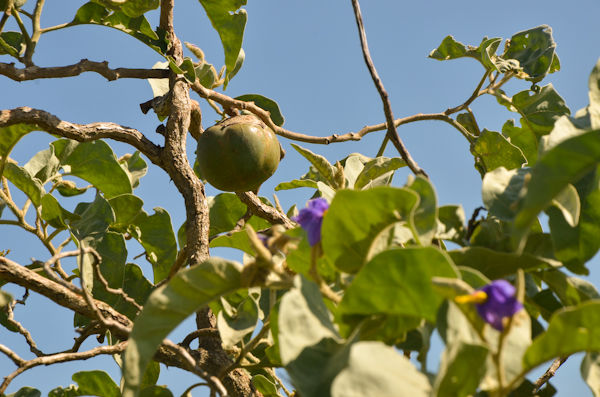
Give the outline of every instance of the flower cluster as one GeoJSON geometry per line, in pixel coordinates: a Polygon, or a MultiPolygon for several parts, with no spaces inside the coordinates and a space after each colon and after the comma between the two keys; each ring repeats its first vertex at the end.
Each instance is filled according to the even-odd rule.
{"type": "Polygon", "coordinates": [[[321,241],[321,231],[322,221],[325,214],[329,207],[329,203],[323,198],[319,198],[308,201],[306,208],[300,210],[298,215],[291,219],[298,222],[307,233],[309,243],[312,247],[321,241]]]}
{"type": "Polygon", "coordinates": [[[483,320],[497,330],[502,331],[504,327],[503,320],[513,315],[523,308],[522,303],[517,300],[515,287],[505,280],[495,280],[470,295],[460,296],[455,299],[458,303],[464,303],[471,302],[476,304],[476,310],[483,320]]]}

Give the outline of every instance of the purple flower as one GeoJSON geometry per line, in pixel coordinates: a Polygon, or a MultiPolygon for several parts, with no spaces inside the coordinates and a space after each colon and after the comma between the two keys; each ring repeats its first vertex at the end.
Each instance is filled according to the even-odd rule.
{"type": "Polygon", "coordinates": [[[515,287],[505,280],[500,279],[494,281],[477,291],[482,292],[486,295],[485,301],[480,303],[476,304],[476,308],[479,314],[486,322],[499,331],[503,331],[503,319],[512,316],[524,307],[515,297],[516,291],[515,287]]]}
{"type": "Polygon", "coordinates": [[[309,244],[313,246],[321,241],[321,229],[323,217],[329,207],[328,202],[322,198],[318,198],[309,201],[306,208],[302,209],[297,216],[291,218],[300,224],[303,229],[307,232],[309,244]]]}

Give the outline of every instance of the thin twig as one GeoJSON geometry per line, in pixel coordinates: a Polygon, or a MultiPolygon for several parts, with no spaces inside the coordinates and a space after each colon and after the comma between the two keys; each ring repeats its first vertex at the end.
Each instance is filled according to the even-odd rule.
{"type": "Polygon", "coordinates": [[[184,346],[182,347],[188,348],[192,341],[198,338],[200,338],[204,336],[213,336],[218,335],[218,329],[214,328],[202,328],[194,331],[187,335],[179,345],[184,346]]]}
{"type": "Polygon", "coordinates": [[[24,365],[26,361],[19,356],[9,348],[7,346],[0,344],[0,352],[4,353],[4,354],[12,360],[15,365],[20,366],[24,365]]]}
{"type": "Polygon", "coordinates": [[[19,322],[14,319],[14,314],[13,310],[10,305],[6,308],[8,311],[7,321],[17,329],[18,333],[22,335],[25,339],[30,348],[30,351],[37,356],[46,356],[43,352],[37,348],[37,345],[33,339],[30,332],[19,322]]]}
{"type": "Polygon", "coordinates": [[[73,284],[57,276],[51,268],[55,263],[61,259],[68,257],[78,256],[80,252],[79,250],[69,251],[55,254],[52,258],[42,264],[45,271],[49,278],[79,295],[82,295],[82,290],[73,284]]]}
{"type": "Polygon", "coordinates": [[[132,305],[135,306],[138,312],[144,308],[140,305],[132,298],[121,288],[111,288],[106,278],[102,274],[100,268],[100,262],[95,260],[93,264],[94,273],[106,290],[108,292],[119,296],[132,305]]]}
{"type": "MultiPolygon", "coordinates": [[[[127,340],[118,344],[109,346],[100,346],[84,352],[68,353],[59,353],[52,355],[40,357],[26,361],[21,359],[21,362],[16,370],[4,378],[3,382],[0,386],[0,393],[4,393],[6,389],[14,378],[20,374],[34,367],[42,365],[49,365],[58,363],[71,361],[84,360],[101,355],[111,355],[120,353],[124,351],[127,345],[127,340]]],[[[3,345],[0,345],[0,351],[4,352],[3,345]]]]}
{"type": "Polygon", "coordinates": [[[547,382],[555,375],[557,371],[560,367],[570,356],[564,356],[555,359],[551,365],[546,371],[534,384],[534,388],[533,393],[535,393],[547,382]]]}
{"type": "Polygon", "coordinates": [[[380,95],[383,104],[387,127],[387,136],[394,144],[407,165],[415,175],[423,175],[428,178],[427,173],[422,169],[418,165],[413,159],[396,131],[392,109],[388,94],[384,87],[382,82],[376,70],[370,55],[359,3],[358,0],[351,0],[359,33],[360,40],[364,58],[374,83],[380,95]]]}
{"type": "Polygon", "coordinates": [[[263,325],[261,329],[257,335],[253,337],[251,341],[249,342],[242,348],[235,361],[228,366],[222,371],[220,376],[221,378],[225,375],[239,366],[242,361],[258,344],[265,336],[270,329],[270,320],[266,319],[263,323],[263,325]]]}

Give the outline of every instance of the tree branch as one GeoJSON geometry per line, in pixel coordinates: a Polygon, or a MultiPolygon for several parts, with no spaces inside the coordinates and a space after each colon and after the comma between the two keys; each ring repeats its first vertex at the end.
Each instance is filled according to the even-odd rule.
{"type": "Polygon", "coordinates": [[[101,355],[109,355],[121,353],[125,350],[127,344],[126,340],[115,345],[107,346],[100,346],[84,352],[66,353],[59,353],[52,355],[40,357],[27,361],[21,363],[16,370],[4,378],[3,382],[0,386],[0,393],[4,392],[14,378],[20,374],[32,368],[42,365],[49,365],[63,362],[84,360],[101,355]]]}
{"type": "Polygon", "coordinates": [[[570,356],[565,356],[561,357],[555,359],[551,365],[547,370],[534,384],[534,388],[533,393],[535,393],[547,382],[556,374],[556,372],[560,367],[570,356]]]}
{"type": "Polygon", "coordinates": [[[160,147],[156,145],[149,140],[138,130],[113,123],[105,122],[99,122],[87,124],[77,124],[61,120],[54,115],[45,111],[26,107],[20,107],[9,110],[0,110],[0,127],[5,127],[18,124],[26,124],[33,125],[49,133],[82,142],[92,141],[106,138],[127,143],[134,147],[144,154],[150,161],[158,165],[161,165],[160,152],[160,147]]]}
{"type": "Polygon", "coordinates": [[[295,225],[287,216],[276,209],[261,202],[259,198],[253,192],[236,192],[236,194],[243,203],[247,205],[250,210],[256,215],[274,224],[283,224],[287,229],[294,227],[295,225]]]}
{"type": "Polygon", "coordinates": [[[99,74],[104,77],[109,81],[126,78],[141,79],[158,78],[167,78],[169,74],[169,70],[161,69],[153,69],[119,68],[113,69],[109,68],[107,61],[100,62],[83,59],[76,64],[54,67],[45,67],[31,66],[23,68],[19,68],[15,67],[14,63],[0,63],[0,74],[19,82],[38,79],[61,78],[77,76],[85,72],[94,72],[99,74]]]}
{"type": "Polygon", "coordinates": [[[417,163],[413,160],[410,154],[398,134],[395,127],[393,114],[389,97],[377,72],[369,52],[367,40],[359,4],[358,0],[351,0],[359,33],[362,50],[364,58],[374,83],[380,95],[383,104],[387,127],[387,137],[391,140],[410,169],[417,175],[421,175],[428,177],[425,171],[419,167],[417,163]]]}

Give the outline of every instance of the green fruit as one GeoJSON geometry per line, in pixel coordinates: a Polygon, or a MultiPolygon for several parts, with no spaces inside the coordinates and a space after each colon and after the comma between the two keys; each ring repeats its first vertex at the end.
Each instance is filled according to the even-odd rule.
{"type": "MultiPolygon", "coordinates": [[[[14,0],[13,4],[16,8],[20,8],[21,7],[25,4],[27,0],[14,0]]],[[[0,0],[0,11],[6,11],[8,4],[8,0],[0,0]]]]}
{"type": "Polygon", "coordinates": [[[275,172],[281,157],[281,151],[279,143],[273,131],[257,118],[251,115],[240,115],[225,120],[205,130],[198,140],[197,153],[197,165],[196,169],[201,177],[220,190],[233,192],[254,191],[275,172]]]}

